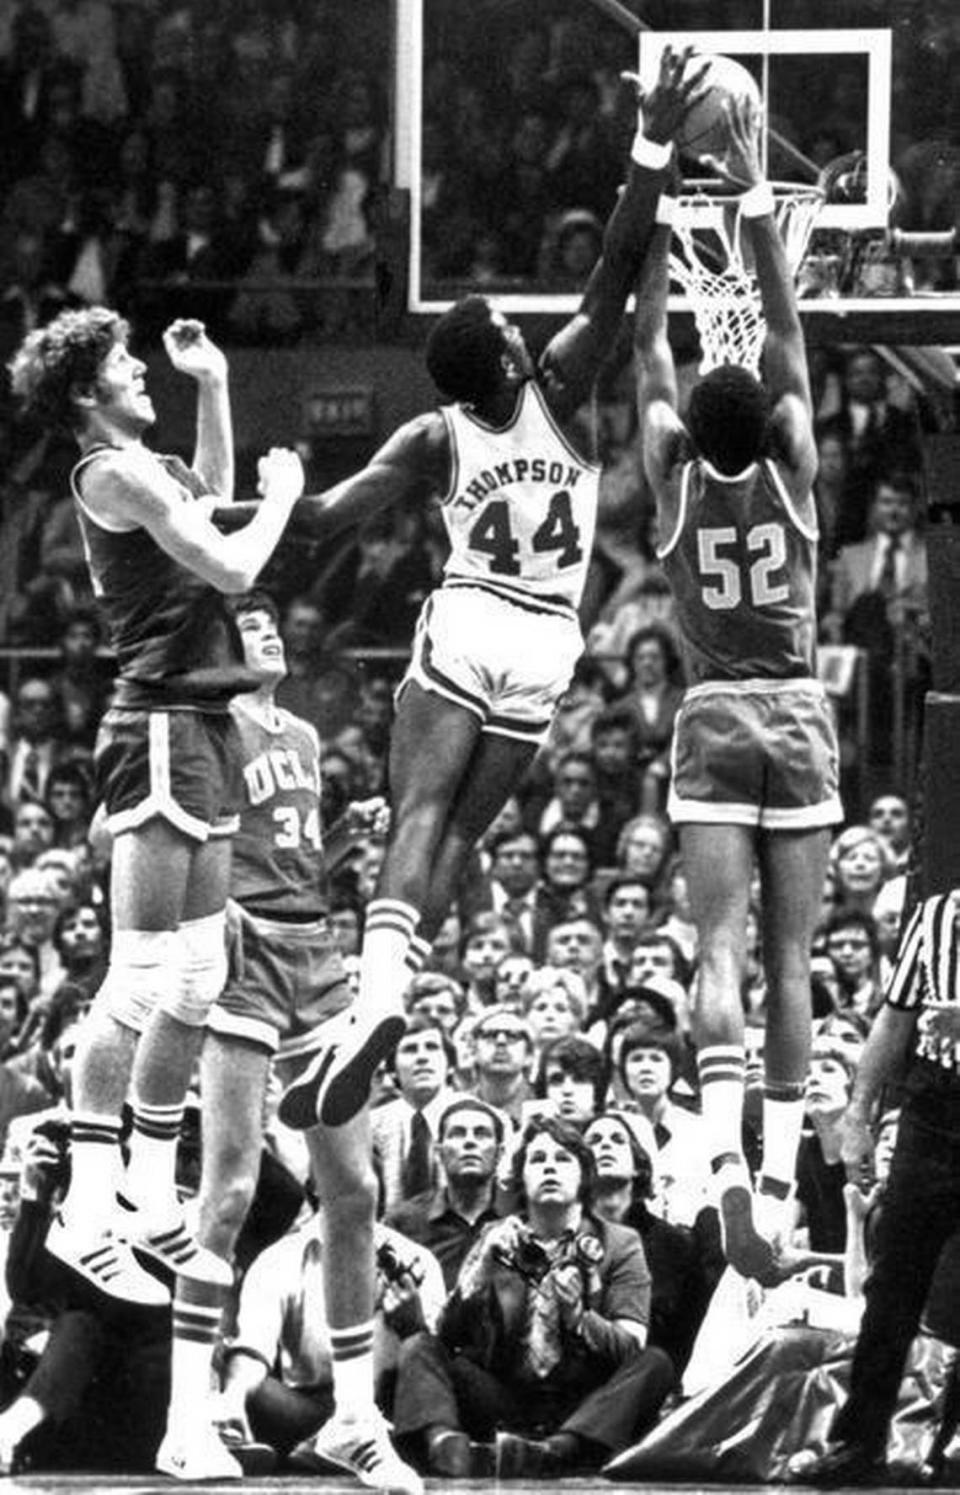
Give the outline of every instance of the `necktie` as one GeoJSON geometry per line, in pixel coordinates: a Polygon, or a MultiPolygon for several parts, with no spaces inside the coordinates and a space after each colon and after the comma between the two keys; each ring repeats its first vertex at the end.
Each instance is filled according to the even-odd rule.
{"type": "Polygon", "coordinates": [[[897,589],[897,557],[900,546],[899,536],[893,535],[888,538],[887,547],[878,582],[878,589],[882,596],[888,601],[896,595],[897,589]]]}
{"type": "Polygon", "coordinates": [[[40,767],[40,759],[38,750],[34,747],[30,747],[25,755],[18,796],[21,803],[38,803],[41,798],[40,767]]]}
{"type": "Polygon", "coordinates": [[[526,904],[523,899],[515,898],[507,898],[502,911],[503,918],[520,937],[526,946],[526,935],[523,922],[523,916],[526,910],[526,904]]]}
{"type": "Polygon", "coordinates": [[[427,1191],[431,1187],[432,1179],[431,1137],[429,1126],[421,1111],[415,1110],[411,1118],[409,1146],[402,1170],[401,1186],[403,1198],[409,1198],[427,1191]]]}

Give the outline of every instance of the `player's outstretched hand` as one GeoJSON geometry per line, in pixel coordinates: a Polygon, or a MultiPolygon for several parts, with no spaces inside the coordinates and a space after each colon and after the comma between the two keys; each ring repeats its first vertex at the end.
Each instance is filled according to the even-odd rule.
{"type": "Polygon", "coordinates": [[[728,129],[729,145],[722,159],[712,156],[706,158],[718,172],[739,189],[746,191],[763,180],[759,143],[762,113],[752,98],[725,99],[724,106],[728,129]]]}
{"type": "Polygon", "coordinates": [[[645,90],[638,75],[624,72],[621,77],[634,86],[637,104],[642,116],[644,134],[653,142],[666,143],[674,140],[687,113],[701,98],[706,90],[703,81],[710,65],[708,58],[688,70],[688,64],[694,56],[695,49],[690,45],[677,52],[668,44],[661,55],[658,79],[652,89],[645,90]]]}
{"type": "Polygon", "coordinates": [[[264,456],[259,459],[257,489],[265,501],[292,505],[302,494],[304,486],[304,473],[299,455],[291,449],[274,447],[264,456]]]}
{"type": "Polygon", "coordinates": [[[173,366],[183,373],[199,380],[212,380],[226,378],[227,362],[225,355],[207,336],[203,322],[194,319],[177,319],[163,333],[164,346],[173,366]]]}
{"type": "Polygon", "coordinates": [[[390,825],[390,808],[384,796],[375,796],[362,801],[351,801],[344,811],[338,826],[351,836],[360,837],[372,836],[378,838],[387,837],[390,825]]]}

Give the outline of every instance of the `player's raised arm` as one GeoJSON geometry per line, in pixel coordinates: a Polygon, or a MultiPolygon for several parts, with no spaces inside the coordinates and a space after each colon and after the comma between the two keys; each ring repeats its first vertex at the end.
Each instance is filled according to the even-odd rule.
{"type": "Polygon", "coordinates": [[[303,486],[303,471],[298,455],[290,450],[275,448],[258,462],[260,501],[246,527],[226,536],[212,522],[210,501],[183,502],[180,486],[167,476],[141,447],[127,447],[101,458],[84,487],[84,502],[96,520],[142,526],[168,555],[223,594],[234,594],[249,590],[276,547],[303,486]]]}
{"type": "Polygon", "coordinates": [[[208,490],[225,502],[232,501],[234,490],[234,443],[228,383],[228,364],[223,352],[207,337],[203,323],[192,319],[177,319],[163,333],[164,346],[174,368],[194,379],[197,386],[197,432],[192,467],[202,478],[208,490]]]}
{"type": "Polygon", "coordinates": [[[660,222],[656,226],[635,292],[634,349],[638,410],[645,472],[655,491],[663,478],[683,431],[677,411],[678,397],[675,364],[667,333],[667,308],[669,284],[668,258],[671,232],[669,224],[660,222]]]}
{"type": "Polygon", "coordinates": [[[569,324],[550,341],[542,360],[544,384],[553,407],[560,415],[571,413],[587,397],[617,333],[629,293],[635,281],[646,250],[660,194],[668,179],[672,162],[674,137],[686,113],[699,96],[702,69],[695,67],[685,76],[693,48],[677,53],[667,46],[663,51],[657,83],[646,96],[637,91],[641,114],[624,187],[605,227],[601,256],[590,276],[579,310],[569,324]]]}
{"type": "Polygon", "coordinates": [[[747,190],[742,209],[745,231],[753,253],[766,330],[762,359],[763,378],[774,413],[774,420],[787,447],[788,458],[812,480],[815,469],[815,449],[812,431],[812,403],[804,340],[793,276],[774,216],[772,199],[761,170],[759,158],[759,116],[749,100],[730,106],[731,143],[727,158],[728,173],[747,190]]]}
{"type": "Polygon", "coordinates": [[[430,412],[407,422],[389,437],[362,470],[324,491],[304,495],[297,506],[297,520],[316,528],[325,536],[345,527],[359,523],[389,504],[431,494],[443,495],[450,480],[450,460],[449,443],[443,417],[437,412],[430,412]]]}

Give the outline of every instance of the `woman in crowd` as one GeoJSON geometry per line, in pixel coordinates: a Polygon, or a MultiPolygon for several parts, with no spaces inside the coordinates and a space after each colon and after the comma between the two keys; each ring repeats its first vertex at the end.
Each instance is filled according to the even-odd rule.
{"type": "Polygon", "coordinates": [[[601,1052],[595,1044],[579,1034],[569,1034],[551,1041],[542,1049],[534,1085],[535,1107],[538,1111],[555,1116],[581,1130],[603,1106],[607,1081],[606,1066],[601,1052]]]}
{"type": "Polygon", "coordinates": [[[574,971],[562,968],[542,967],[531,970],[522,987],[522,1011],[533,1033],[535,1062],[539,1062],[540,1055],[547,1044],[556,1039],[582,1030],[586,1009],[586,987],[581,977],[574,971]]]}
{"type": "Polygon", "coordinates": [[[651,1276],[651,1302],[649,1342],[662,1348],[670,1357],[679,1377],[684,1369],[709,1300],[708,1276],[701,1261],[696,1237],[690,1229],[669,1223],[650,1211],[649,1202],[653,1197],[653,1173],[650,1152],[641,1142],[638,1133],[647,1127],[642,1117],[607,1108],[588,1124],[583,1137],[594,1156],[597,1178],[593,1207],[600,1217],[628,1226],[639,1233],[651,1276]]]}
{"type": "Polygon", "coordinates": [[[871,827],[864,825],[852,825],[843,830],[836,838],[831,848],[830,862],[835,874],[837,898],[837,907],[845,911],[855,910],[872,915],[875,901],[880,889],[888,878],[894,874],[895,868],[887,843],[871,827]]]}

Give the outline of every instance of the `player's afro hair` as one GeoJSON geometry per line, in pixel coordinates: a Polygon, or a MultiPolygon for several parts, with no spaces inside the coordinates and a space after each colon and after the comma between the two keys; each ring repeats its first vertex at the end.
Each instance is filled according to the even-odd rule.
{"type": "Polygon", "coordinates": [[[689,400],[687,425],[697,449],[723,474],[732,475],[740,473],[763,453],[768,440],[770,412],[769,398],[759,380],[746,369],[736,365],[724,365],[709,372],[695,386],[689,400]]]}
{"type": "Polygon", "coordinates": [[[426,348],[426,364],[428,372],[442,395],[457,401],[476,402],[493,393],[501,384],[503,377],[501,358],[504,351],[503,331],[493,323],[490,304],[485,297],[474,294],[463,298],[441,317],[430,333],[426,348]]]}
{"type": "Polygon", "coordinates": [[[63,312],[49,323],[28,335],[8,365],[12,391],[20,401],[25,412],[69,432],[76,427],[75,391],[95,387],[101,365],[117,342],[125,342],[129,334],[128,324],[115,312],[103,306],[63,312]]]}

